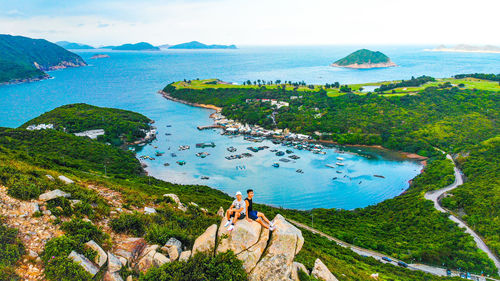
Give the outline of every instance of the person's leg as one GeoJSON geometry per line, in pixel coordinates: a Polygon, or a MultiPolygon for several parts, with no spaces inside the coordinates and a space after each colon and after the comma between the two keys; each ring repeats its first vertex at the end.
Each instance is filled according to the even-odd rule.
{"type": "Polygon", "coordinates": [[[228,222],[230,219],[230,217],[232,213],[232,211],[228,209],[226,212],[226,218],[228,222]]]}
{"type": "Polygon", "coordinates": [[[260,212],[259,213],[258,211],[257,216],[263,220],[268,224],[270,224],[270,222],[264,214],[260,212]]]}
{"type": "Polygon", "coordinates": [[[267,229],[269,229],[269,226],[265,223],[264,223],[260,217],[256,220],[254,221],[258,222],[262,226],[267,229]]]}
{"type": "Polygon", "coordinates": [[[238,219],[240,215],[240,214],[241,213],[236,211],[234,214],[232,221],[233,224],[235,224],[238,219]]]}

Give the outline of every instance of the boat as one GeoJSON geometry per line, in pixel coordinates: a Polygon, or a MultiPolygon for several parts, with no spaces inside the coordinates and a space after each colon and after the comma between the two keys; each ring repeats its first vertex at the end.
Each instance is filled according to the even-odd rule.
{"type": "Polygon", "coordinates": [[[341,161],[345,160],[345,159],[341,157],[337,157],[336,159],[341,161]]]}
{"type": "Polygon", "coordinates": [[[200,143],[196,144],[196,147],[199,148],[203,148],[210,147],[214,148],[216,146],[214,142],[208,142],[204,143],[200,143]]]}
{"type": "Polygon", "coordinates": [[[344,163],[338,162],[335,164],[339,166],[344,166],[344,163]]]}
{"type": "Polygon", "coordinates": [[[340,174],[341,173],[343,173],[341,171],[337,170],[336,172],[340,174]]]}
{"type": "Polygon", "coordinates": [[[276,149],[271,149],[270,152],[274,152],[272,153],[279,151],[276,149]]]}
{"type": "Polygon", "coordinates": [[[171,164],[167,163],[162,164],[165,166],[171,166],[169,165],[171,164]]]}
{"type": "Polygon", "coordinates": [[[302,169],[297,169],[296,172],[299,173],[303,174],[304,173],[302,169]]]}
{"type": "Polygon", "coordinates": [[[203,180],[207,180],[210,178],[207,176],[202,176],[201,179],[203,180]]]}
{"type": "Polygon", "coordinates": [[[278,153],[277,151],[275,155],[278,156],[283,156],[285,153],[282,151],[278,151],[278,153]]]}
{"type": "Polygon", "coordinates": [[[380,175],[374,175],[374,177],[385,178],[384,176],[380,175]]]}
{"type": "Polygon", "coordinates": [[[247,147],[247,149],[253,152],[258,152],[259,150],[259,148],[255,147],[247,147]]]}
{"type": "Polygon", "coordinates": [[[291,150],[286,150],[286,153],[289,154],[293,153],[293,151],[291,150]]]}
{"type": "Polygon", "coordinates": [[[296,155],[292,155],[288,156],[288,157],[294,160],[300,159],[300,157],[296,155]]]}
{"type": "Polygon", "coordinates": [[[175,162],[179,165],[181,165],[181,166],[186,164],[186,162],[182,160],[175,162]]]}
{"type": "Polygon", "coordinates": [[[337,167],[331,164],[327,164],[324,166],[331,168],[335,168],[337,167]]]}
{"type": "Polygon", "coordinates": [[[169,127],[173,127],[170,125],[166,125],[167,129],[169,127]]]}
{"type": "Polygon", "coordinates": [[[166,136],[170,136],[172,134],[170,133],[165,133],[166,136]]]}
{"type": "Polygon", "coordinates": [[[206,156],[211,155],[207,152],[198,152],[200,153],[196,153],[196,156],[201,158],[205,158],[206,156]]]}
{"type": "Polygon", "coordinates": [[[276,168],[278,168],[280,166],[279,163],[275,162],[275,164],[274,162],[272,166],[276,168]]]}
{"type": "Polygon", "coordinates": [[[235,152],[237,149],[235,147],[231,146],[232,147],[228,147],[227,150],[227,151],[231,152],[235,152]]]}
{"type": "Polygon", "coordinates": [[[336,180],[337,178],[338,177],[333,177],[332,180],[336,180]]]}
{"type": "Polygon", "coordinates": [[[164,155],[164,152],[159,152],[158,150],[155,154],[155,156],[159,157],[160,156],[164,155]]]}
{"type": "Polygon", "coordinates": [[[176,157],[178,156],[174,153],[171,153],[171,157],[176,157]]]}
{"type": "Polygon", "coordinates": [[[286,158],[282,158],[278,161],[285,162],[286,163],[292,161],[286,158]]]}
{"type": "Polygon", "coordinates": [[[178,150],[181,151],[190,149],[190,146],[188,145],[182,145],[180,146],[179,146],[178,150]]]}

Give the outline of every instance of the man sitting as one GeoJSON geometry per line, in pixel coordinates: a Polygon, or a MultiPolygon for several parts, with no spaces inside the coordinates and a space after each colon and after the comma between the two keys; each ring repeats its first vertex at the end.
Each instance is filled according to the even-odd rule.
{"type": "Polygon", "coordinates": [[[234,229],[234,225],[237,220],[245,218],[246,209],[244,200],[242,200],[242,194],[239,190],[236,194],[236,198],[232,203],[232,204],[226,213],[226,217],[227,221],[224,227],[228,227],[227,231],[231,231],[234,229]]]}
{"type": "Polygon", "coordinates": [[[248,189],[247,192],[247,198],[245,199],[246,209],[247,219],[250,223],[252,220],[256,221],[264,227],[270,230],[271,231],[275,230],[275,225],[274,227],[273,222],[270,222],[264,214],[260,212],[253,210],[253,202],[252,200],[254,195],[254,191],[252,189],[248,189]]]}

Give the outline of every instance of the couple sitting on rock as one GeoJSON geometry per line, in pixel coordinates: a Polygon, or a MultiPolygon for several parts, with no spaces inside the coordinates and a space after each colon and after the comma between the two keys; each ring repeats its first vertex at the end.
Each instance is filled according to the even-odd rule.
{"type": "Polygon", "coordinates": [[[239,190],[236,194],[236,198],[233,202],[231,206],[226,213],[226,217],[227,221],[224,227],[228,227],[228,231],[234,230],[234,225],[238,219],[243,219],[246,217],[247,221],[251,222],[253,220],[257,222],[272,232],[275,228],[272,221],[271,223],[264,214],[260,212],[253,210],[253,204],[252,199],[254,195],[254,191],[251,189],[247,189],[247,198],[244,200],[242,200],[242,194],[239,190]]]}

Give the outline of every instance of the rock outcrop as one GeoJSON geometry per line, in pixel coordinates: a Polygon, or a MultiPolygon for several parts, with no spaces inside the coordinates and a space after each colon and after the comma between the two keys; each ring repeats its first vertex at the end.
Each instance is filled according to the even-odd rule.
{"type": "Polygon", "coordinates": [[[304,272],[308,275],[309,275],[309,272],[305,266],[301,263],[297,262],[293,262],[293,266],[291,279],[294,281],[300,281],[299,276],[299,271],[303,271],[304,272]]]}
{"type": "Polygon", "coordinates": [[[311,276],[323,281],[338,281],[338,279],[333,275],[322,261],[318,258],[315,262],[314,267],[311,273],[311,276]]]}
{"type": "Polygon", "coordinates": [[[163,251],[167,252],[170,260],[173,261],[177,260],[179,257],[181,253],[182,249],[182,243],[178,240],[177,239],[172,237],[167,242],[162,248],[163,251]]]}
{"type": "Polygon", "coordinates": [[[39,196],[39,200],[43,201],[47,201],[60,197],[65,197],[67,198],[71,196],[71,194],[65,192],[58,189],[56,189],[42,194],[39,196]]]}
{"type": "MultiPolygon", "coordinates": [[[[245,219],[237,221],[233,230],[229,232],[222,226],[227,222],[226,217],[222,219],[218,232],[216,224],[211,226],[195,241],[193,249],[193,255],[199,252],[214,250],[216,240],[217,242],[216,253],[225,252],[229,250],[233,251],[239,260],[243,260],[243,267],[249,275],[249,280],[253,281],[268,280],[290,280],[294,271],[296,271],[293,261],[296,255],[302,248],[304,241],[301,231],[297,228],[285,220],[283,216],[277,215],[273,221],[277,229],[271,233],[265,228],[255,221],[248,221],[245,219]]],[[[185,256],[183,251],[179,260],[184,260],[185,256]]],[[[307,269],[302,265],[302,266],[307,273],[307,269]]]]}
{"type": "Polygon", "coordinates": [[[99,269],[97,266],[96,266],[89,260],[84,256],[74,251],[72,251],[68,257],[76,263],[80,265],[86,271],[92,275],[90,276],[94,276],[98,273],[99,269]]]}
{"type": "Polygon", "coordinates": [[[102,267],[106,262],[108,258],[108,257],[106,253],[97,243],[92,240],[91,240],[86,243],[85,242],[85,246],[97,252],[97,254],[94,260],[95,263],[100,267],[102,267]]]}

